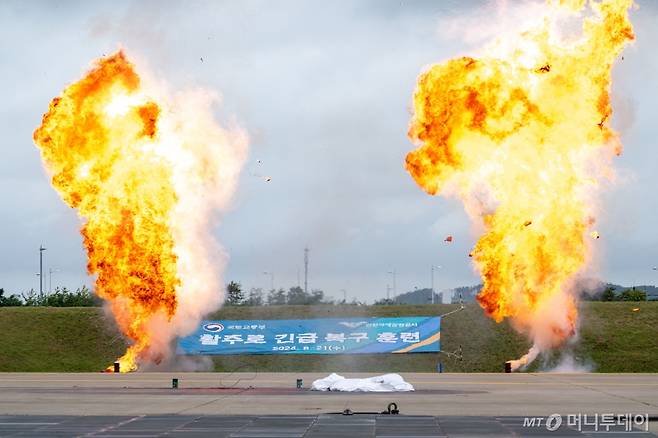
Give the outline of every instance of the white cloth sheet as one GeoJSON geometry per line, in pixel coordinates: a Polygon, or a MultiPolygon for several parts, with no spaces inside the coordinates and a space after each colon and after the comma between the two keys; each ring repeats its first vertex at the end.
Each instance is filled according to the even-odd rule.
{"type": "Polygon", "coordinates": [[[322,379],[315,380],[312,384],[312,390],[321,391],[363,392],[403,392],[414,391],[413,386],[407,382],[398,374],[387,374],[361,379],[356,378],[349,379],[334,373],[322,379]]]}

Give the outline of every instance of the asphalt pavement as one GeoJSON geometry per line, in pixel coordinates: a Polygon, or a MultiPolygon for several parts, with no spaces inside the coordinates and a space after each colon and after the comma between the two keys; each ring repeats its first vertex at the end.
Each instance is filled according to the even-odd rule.
{"type": "MultiPolygon", "coordinates": [[[[403,377],[416,388],[414,393],[320,393],[307,389],[314,379],[327,376],[320,373],[147,373],[115,374],[92,373],[0,373],[0,436],[187,436],[286,436],[290,437],[351,436],[594,436],[594,424],[583,425],[583,420],[604,427],[603,418],[615,423],[605,436],[641,436],[647,425],[640,422],[640,417],[649,418],[649,431],[656,432],[655,420],[658,415],[658,374],[558,374],[548,373],[470,374],[402,373],[403,377]],[[381,414],[392,401],[397,404],[400,415],[381,414]],[[559,416],[561,423],[556,431],[546,429],[556,425],[559,416]],[[296,379],[302,379],[304,388],[296,388],[296,379]],[[173,378],[178,379],[178,388],[171,387],[173,378]],[[632,422],[632,430],[621,430],[632,422]],[[347,409],[355,415],[341,415],[347,409]],[[623,418],[634,420],[624,423],[623,418]]],[[[346,373],[346,377],[363,377],[367,375],[346,373]]]]}

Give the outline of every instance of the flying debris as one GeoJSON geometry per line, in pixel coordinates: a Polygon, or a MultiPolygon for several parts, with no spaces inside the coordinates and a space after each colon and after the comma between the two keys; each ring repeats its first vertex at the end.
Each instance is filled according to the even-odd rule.
{"type": "Polygon", "coordinates": [[[636,312],[640,311],[640,308],[634,308],[633,307],[632,312],[636,312]]]}
{"type": "MultiPolygon", "coordinates": [[[[254,172],[256,173],[251,173],[251,176],[261,179],[266,182],[271,182],[272,178],[271,176],[263,175],[258,172],[254,172]]],[[[258,159],[260,160],[257,160],[257,166],[259,166],[263,164],[262,160],[258,159]]]]}
{"type": "Polygon", "coordinates": [[[537,70],[538,73],[546,73],[550,72],[551,68],[551,67],[548,63],[537,70]]]}
{"type": "Polygon", "coordinates": [[[600,234],[596,231],[592,231],[590,234],[591,237],[595,239],[599,239],[600,238],[600,234]]]}
{"type": "Polygon", "coordinates": [[[449,235],[443,240],[448,243],[452,243],[453,239],[453,236],[451,235],[449,235]]]}
{"type": "Polygon", "coordinates": [[[532,224],[532,221],[530,220],[528,220],[524,222],[524,227],[526,227],[532,224]]]}

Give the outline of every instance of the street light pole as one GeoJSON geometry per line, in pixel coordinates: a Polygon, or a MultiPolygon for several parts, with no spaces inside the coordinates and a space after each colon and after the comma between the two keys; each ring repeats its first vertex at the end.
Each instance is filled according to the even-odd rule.
{"type": "Polygon", "coordinates": [[[43,252],[47,249],[42,245],[41,244],[39,249],[40,257],[40,268],[39,272],[40,284],[40,295],[43,295],[43,252]]]}

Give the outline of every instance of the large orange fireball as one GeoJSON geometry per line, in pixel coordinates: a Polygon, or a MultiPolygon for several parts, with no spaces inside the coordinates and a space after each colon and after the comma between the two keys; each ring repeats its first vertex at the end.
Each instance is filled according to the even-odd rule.
{"type": "Polygon", "coordinates": [[[203,315],[217,308],[223,300],[218,273],[223,258],[213,267],[209,259],[220,252],[206,233],[209,213],[227,203],[246,154],[246,136],[239,130],[229,131],[217,126],[211,112],[212,94],[200,91],[169,96],[164,90],[146,84],[122,51],[111,56],[99,59],[83,79],[67,87],[61,95],[53,100],[34,136],[53,185],[66,203],[77,210],[84,222],[81,231],[88,256],[88,272],[96,276],[96,294],[107,300],[121,330],[133,343],[120,361],[122,371],[133,371],[141,364],[159,361],[170,353],[172,339],[193,329],[203,315]]]}
{"type": "Polygon", "coordinates": [[[530,362],[542,351],[561,345],[575,333],[577,321],[576,294],[572,286],[575,277],[589,261],[591,227],[594,223],[593,196],[600,181],[612,176],[611,159],[622,151],[619,137],[610,127],[611,109],[610,99],[611,67],[623,48],[635,36],[627,14],[633,0],[604,0],[600,2],[577,1],[547,2],[542,24],[510,39],[501,38],[485,49],[480,57],[462,57],[429,67],[420,77],[414,95],[415,112],[409,131],[410,139],[420,147],[406,156],[406,168],[420,187],[432,195],[442,193],[459,197],[482,233],[472,253],[474,262],[481,273],[484,286],[477,299],[488,315],[499,322],[510,317],[515,328],[528,335],[533,342],[531,352],[512,364],[515,369],[530,362]],[[566,18],[582,20],[582,31],[575,36],[563,36],[561,24],[566,18]]]}

